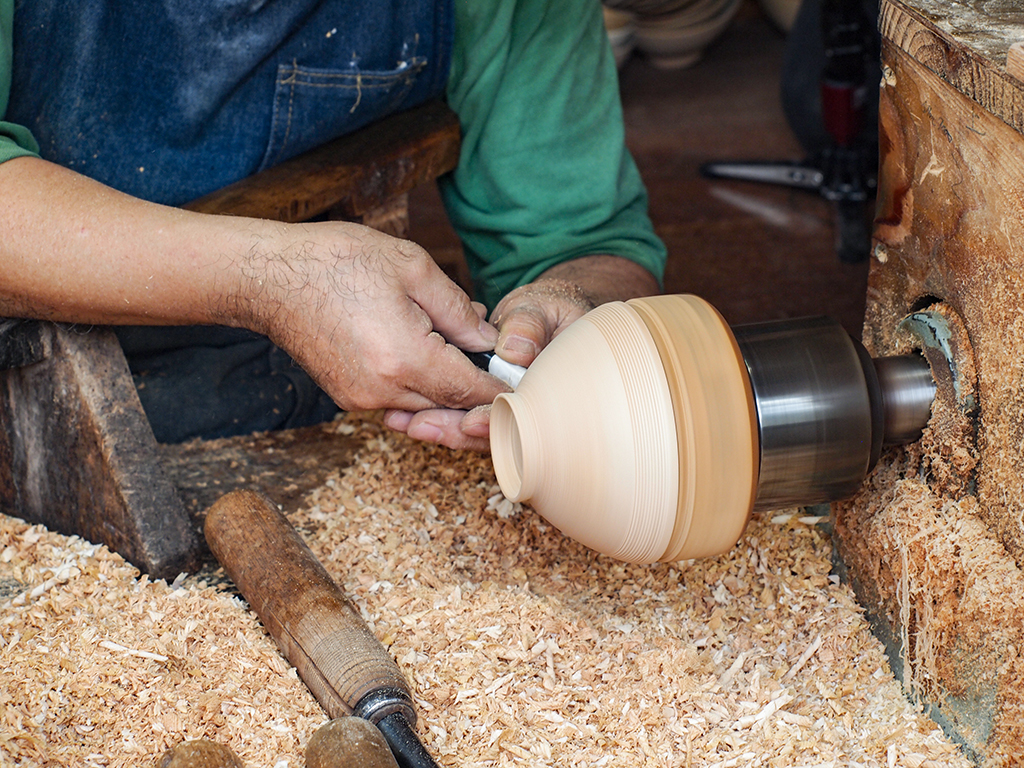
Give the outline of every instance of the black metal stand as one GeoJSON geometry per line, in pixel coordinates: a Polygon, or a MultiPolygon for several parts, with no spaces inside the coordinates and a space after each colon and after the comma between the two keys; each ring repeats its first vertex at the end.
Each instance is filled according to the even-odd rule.
{"type": "Polygon", "coordinates": [[[870,62],[878,57],[877,36],[860,0],[821,0],[821,34],[824,47],[824,63],[820,77],[821,116],[827,138],[826,145],[802,162],[781,161],[711,162],[701,167],[702,174],[709,177],[768,183],[817,192],[836,205],[836,252],[841,261],[851,263],[864,261],[870,253],[870,236],[868,204],[874,195],[877,184],[877,131],[865,131],[864,115],[868,97],[870,62]]]}

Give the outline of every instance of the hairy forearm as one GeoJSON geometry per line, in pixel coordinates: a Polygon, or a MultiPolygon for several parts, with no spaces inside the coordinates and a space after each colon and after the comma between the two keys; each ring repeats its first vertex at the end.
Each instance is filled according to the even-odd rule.
{"type": "Polygon", "coordinates": [[[657,294],[660,289],[657,279],[645,268],[625,258],[609,255],[592,255],[561,263],[544,272],[539,279],[564,281],[579,287],[585,295],[588,303],[594,306],[611,301],[621,301],[642,296],[657,294]]]}
{"type": "Polygon", "coordinates": [[[53,164],[33,158],[19,158],[0,165],[0,188],[4,189],[4,204],[0,210],[0,315],[104,324],[166,324],[209,323],[242,324],[239,303],[248,290],[239,267],[265,239],[275,235],[273,223],[205,216],[138,200],[53,164]]]}

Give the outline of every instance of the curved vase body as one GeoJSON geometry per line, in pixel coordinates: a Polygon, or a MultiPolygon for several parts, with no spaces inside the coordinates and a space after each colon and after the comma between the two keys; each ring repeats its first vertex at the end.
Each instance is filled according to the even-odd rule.
{"type": "Polygon", "coordinates": [[[601,305],[563,331],[533,362],[514,393],[499,395],[492,409],[490,441],[496,474],[504,495],[514,501],[526,501],[563,533],[600,552],[623,560],[642,563],[706,556],[727,550],[738,540],[750,514],[757,485],[757,425],[752,392],[741,355],[727,324],[710,304],[692,295],[650,297],[601,305]]]}

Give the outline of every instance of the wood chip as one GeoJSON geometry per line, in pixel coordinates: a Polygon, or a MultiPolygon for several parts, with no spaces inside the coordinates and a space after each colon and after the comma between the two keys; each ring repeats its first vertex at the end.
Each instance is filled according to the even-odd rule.
{"type": "MultiPolygon", "coordinates": [[[[310,492],[291,519],[402,667],[418,700],[420,737],[441,765],[463,768],[504,767],[852,766],[970,765],[933,722],[908,704],[848,587],[830,579],[831,543],[816,526],[755,517],[742,541],[729,554],[705,560],[643,566],[615,562],[568,540],[526,507],[502,504],[488,458],[414,443],[383,428],[376,413],[337,421],[339,435],[360,437],[363,447],[352,465],[310,492]]],[[[302,749],[326,717],[241,600],[195,576],[171,583],[148,581],[106,548],[0,517],[0,580],[24,586],[0,605],[0,764],[128,767],[151,764],[165,750],[186,739],[208,739],[228,745],[251,767],[302,766],[302,749]]]]}

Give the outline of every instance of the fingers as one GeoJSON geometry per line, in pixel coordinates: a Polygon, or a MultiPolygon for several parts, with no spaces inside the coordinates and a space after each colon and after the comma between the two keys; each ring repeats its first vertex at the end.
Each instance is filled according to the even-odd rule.
{"type": "Polygon", "coordinates": [[[433,406],[463,410],[490,403],[498,394],[511,390],[504,382],[477,367],[455,346],[447,343],[435,332],[429,336],[419,363],[418,375],[408,378],[418,393],[431,400],[433,406]]]}
{"type": "Polygon", "coordinates": [[[479,406],[466,413],[460,423],[460,428],[464,434],[472,437],[489,439],[489,424],[492,405],[487,405],[479,406]]]}
{"type": "Polygon", "coordinates": [[[492,315],[492,321],[499,329],[500,333],[495,349],[499,356],[510,362],[527,367],[540,352],[564,328],[593,308],[594,304],[579,286],[564,280],[541,279],[533,283],[516,289],[508,294],[498,305],[492,315]]]}
{"type": "Polygon", "coordinates": [[[529,366],[551,339],[553,332],[547,318],[541,309],[532,305],[528,305],[510,310],[505,315],[500,327],[500,333],[494,351],[501,357],[509,362],[523,366],[529,366]]]}
{"type": "Polygon", "coordinates": [[[474,301],[470,304],[472,304],[473,309],[481,320],[486,320],[487,315],[487,311],[486,307],[483,303],[474,301]]]}
{"type": "Polygon", "coordinates": [[[404,411],[388,411],[385,415],[384,421],[389,428],[406,434],[413,439],[443,445],[449,448],[475,450],[481,452],[489,452],[489,426],[490,406],[482,406],[467,412],[455,410],[439,409],[420,411],[415,413],[404,411]]]}
{"type": "Polygon", "coordinates": [[[467,360],[458,348],[474,351],[492,350],[499,334],[486,320],[486,307],[472,301],[417,245],[360,227],[325,230],[330,234],[349,233],[354,245],[327,256],[311,251],[301,260],[303,295],[283,303],[287,310],[273,313],[274,325],[267,334],[294,356],[343,409],[363,409],[386,407],[412,411],[435,408],[467,409],[491,401],[505,387],[467,360]]]}
{"type": "Polygon", "coordinates": [[[467,410],[479,405],[488,404],[500,393],[510,391],[507,383],[477,367],[459,350],[434,332],[418,339],[410,334],[398,348],[387,353],[379,347],[369,352],[357,369],[346,371],[343,378],[339,378],[340,368],[334,368],[320,384],[344,410],[370,410],[385,408],[407,411],[442,409],[467,410]]]}
{"type": "Polygon", "coordinates": [[[431,273],[411,282],[408,287],[410,297],[420,306],[430,319],[433,328],[454,345],[468,351],[484,351],[493,349],[498,337],[498,331],[485,319],[485,311],[482,305],[471,301],[465,292],[453,282],[431,261],[427,268],[431,273]]]}

